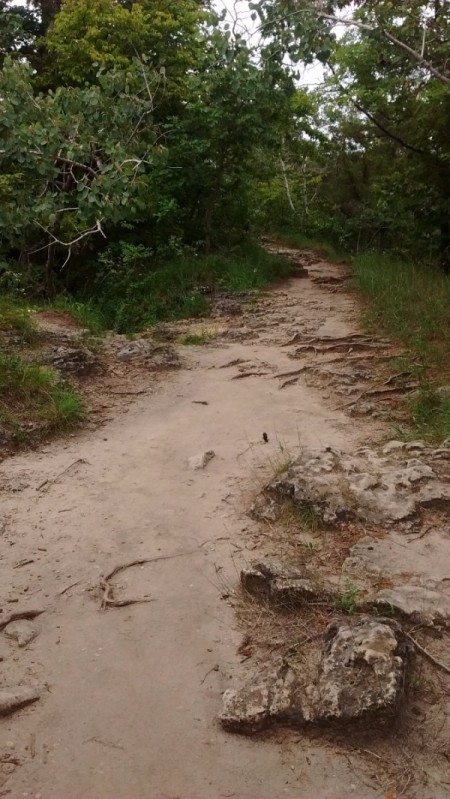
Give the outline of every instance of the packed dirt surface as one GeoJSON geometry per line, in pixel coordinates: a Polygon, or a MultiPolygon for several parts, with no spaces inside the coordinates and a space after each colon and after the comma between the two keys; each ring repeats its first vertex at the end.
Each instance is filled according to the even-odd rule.
{"type": "MultiPolygon", "coordinates": [[[[275,611],[246,604],[238,589],[240,569],[258,557],[275,555],[295,561],[296,547],[274,522],[249,518],[248,511],[263,488],[303,451],[331,448],[349,455],[362,445],[392,439],[386,419],[403,418],[398,398],[415,389],[407,374],[393,374],[390,359],[399,355],[397,347],[361,333],[357,300],[344,289],[345,268],[322,261],[312,253],[285,252],[299,263],[299,276],[262,297],[217,301],[214,318],[160,328],[157,340],[172,341],[189,334],[205,342],[196,346],[173,344],[177,366],[150,380],[141,359],[149,357],[146,345],[134,342],[121,358],[119,390],[109,376],[96,410],[103,424],[5,460],[0,466],[0,627],[0,708],[3,691],[31,691],[29,705],[0,719],[0,796],[48,799],[278,799],[285,796],[327,799],[393,797],[443,798],[450,795],[448,705],[449,676],[430,665],[420,669],[400,722],[362,742],[355,735],[277,730],[252,738],[229,733],[218,724],[223,692],[241,682],[253,660],[266,658],[268,634],[280,636],[283,647],[291,633],[291,621],[275,619],[275,611]],[[4,624],[9,614],[43,610],[35,618],[4,624]],[[134,401],[111,412],[115,390],[134,401]],[[259,651],[256,638],[260,621],[266,626],[259,651]]],[[[386,530],[380,526],[369,551],[350,552],[368,534],[360,521],[302,539],[303,551],[323,546],[324,562],[312,558],[310,567],[341,566],[350,555],[378,559],[391,580],[378,587],[392,588],[394,575],[408,571],[418,580],[436,574],[446,587],[450,578],[449,537],[440,505],[422,509],[407,528],[386,530]]],[[[443,661],[448,653],[442,629],[424,645],[443,661]]],[[[333,622],[333,608],[323,612],[323,623],[333,622]]]]}

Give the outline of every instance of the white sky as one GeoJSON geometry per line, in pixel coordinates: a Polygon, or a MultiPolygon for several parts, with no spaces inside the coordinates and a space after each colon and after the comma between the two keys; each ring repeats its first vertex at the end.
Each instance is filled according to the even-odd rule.
{"type": "MultiPolygon", "coordinates": [[[[245,35],[256,33],[258,28],[258,22],[251,19],[251,12],[248,6],[247,0],[213,0],[212,5],[219,13],[225,10],[227,14],[227,19],[235,30],[245,35]]],[[[301,73],[300,85],[307,87],[314,88],[323,83],[323,68],[321,64],[317,62],[309,66],[295,65],[301,73]]]]}

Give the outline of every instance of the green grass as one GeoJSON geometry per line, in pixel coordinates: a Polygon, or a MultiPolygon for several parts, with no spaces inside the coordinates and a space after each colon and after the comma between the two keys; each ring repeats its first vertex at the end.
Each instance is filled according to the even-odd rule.
{"type": "Polygon", "coordinates": [[[61,296],[56,298],[48,305],[43,308],[43,310],[54,310],[66,312],[76,320],[82,327],[87,329],[89,333],[95,336],[102,334],[106,329],[106,325],[105,320],[99,308],[95,306],[91,300],[85,301],[76,300],[67,296],[61,296]]]}
{"type": "Polygon", "coordinates": [[[358,287],[371,302],[366,314],[367,320],[371,327],[394,336],[400,340],[414,353],[421,357],[426,366],[448,366],[448,359],[450,352],[450,278],[444,275],[435,267],[402,262],[374,253],[365,253],[354,258],[354,269],[358,287]]]}
{"type": "Polygon", "coordinates": [[[130,267],[117,256],[117,262],[112,262],[112,255],[108,255],[107,268],[100,268],[93,291],[95,302],[107,326],[121,333],[136,332],[156,323],[187,318],[199,318],[207,316],[211,310],[207,292],[222,291],[238,292],[263,290],[272,282],[288,277],[292,272],[292,266],[285,258],[267,253],[264,249],[254,242],[247,242],[239,247],[225,253],[198,256],[188,255],[163,263],[144,256],[130,267]]]}
{"type": "Polygon", "coordinates": [[[4,295],[0,297],[0,331],[7,333],[13,331],[25,342],[31,342],[36,334],[29,308],[24,302],[10,295],[4,295]]]}
{"type": "Polygon", "coordinates": [[[357,610],[359,590],[357,586],[350,582],[347,582],[344,590],[341,596],[337,598],[335,602],[336,606],[349,615],[353,615],[357,610]]]}
{"type": "Polygon", "coordinates": [[[179,343],[183,345],[195,345],[199,346],[208,344],[213,338],[211,334],[206,331],[199,333],[194,333],[188,334],[180,339],[179,338],[179,343]]]}
{"type": "Polygon", "coordinates": [[[405,263],[386,256],[373,253],[365,253],[354,258],[355,281],[358,288],[369,301],[365,314],[366,325],[372,331],[388,335],[402,342],[408,351],[407,368],[412,371],[420,386],[418,393],[409,402],[413,428],[401,432],[437,442],[450,436],[450,396],[440,392],[439,386],[450,386],[450,278],[431,265],[417,265],[411,262],[405,263]]]}
{"type": "Polygon", "coordinates": [[[44,425],[49,430],[73,425],[81,420],[84,414],[83,401],[71,388],[62,383],[51,369],[29,363],[17,355],[0,351],[0,423],[17,438],[22,438],[28,424],[44,425]]]}

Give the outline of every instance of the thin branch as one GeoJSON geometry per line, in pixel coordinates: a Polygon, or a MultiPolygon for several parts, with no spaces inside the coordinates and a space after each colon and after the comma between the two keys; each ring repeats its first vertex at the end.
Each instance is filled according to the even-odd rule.
{"type": "Polygon", "coordinates": [[[35,223],[52,239],[51,243],[43,246],[34,250],[29,251],[30,256],[31,255],[46,249],[50,246],[56,244],[66,247],[71,248],[72,246],[88,236],[99,232],[105,239],[107,238],[101,226],[101,221],[97,220],[95,225],[91,228],[85,231],[76,238],[69,242],[65,242],[59,239],[35,219],[35,223]]]}

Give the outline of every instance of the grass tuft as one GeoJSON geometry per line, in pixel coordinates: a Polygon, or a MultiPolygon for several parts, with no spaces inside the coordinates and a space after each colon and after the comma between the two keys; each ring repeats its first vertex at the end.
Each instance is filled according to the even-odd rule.
{"type": "Polygon", "coordinates": [[[183,345],[195,345],[199,346],[208,344],[212,340],[213,336],[208,331],[204,331],[200,333],[190,333],[179,339],[179,343],[183,345]]]}
{"type": "Polygon", "coordinates": [[[26,425],[41,425],[53,429],[73,425],[81,420],[84,415],[83,400],[72,389],[61,382],[53,370],[27,362],[19,356],[3,352],[0,356],[0,423],[17,438],[21,438],[26,425]]]}
{"type": "Polygon", "coordinates": [[[67,313],[94,336],[98,336],[106,330],[106,325],[105,320],[99,308],[96,307],[91,300],[85,301],[75,300],[66,296],[61,296],[54,299],[49,306],[45,306],[43,310],[53,310],[62,311],[67,313]]]}
{"type": "Polygon", "coordinates": [[[5,295],[0,298],[0,331],[8,333],[12,331],[18,334],[22,341],[30,343],[35,337],[36,333],[35,328],[30,313],[30,311],[24,303],[10,295],[5,295]]]}

